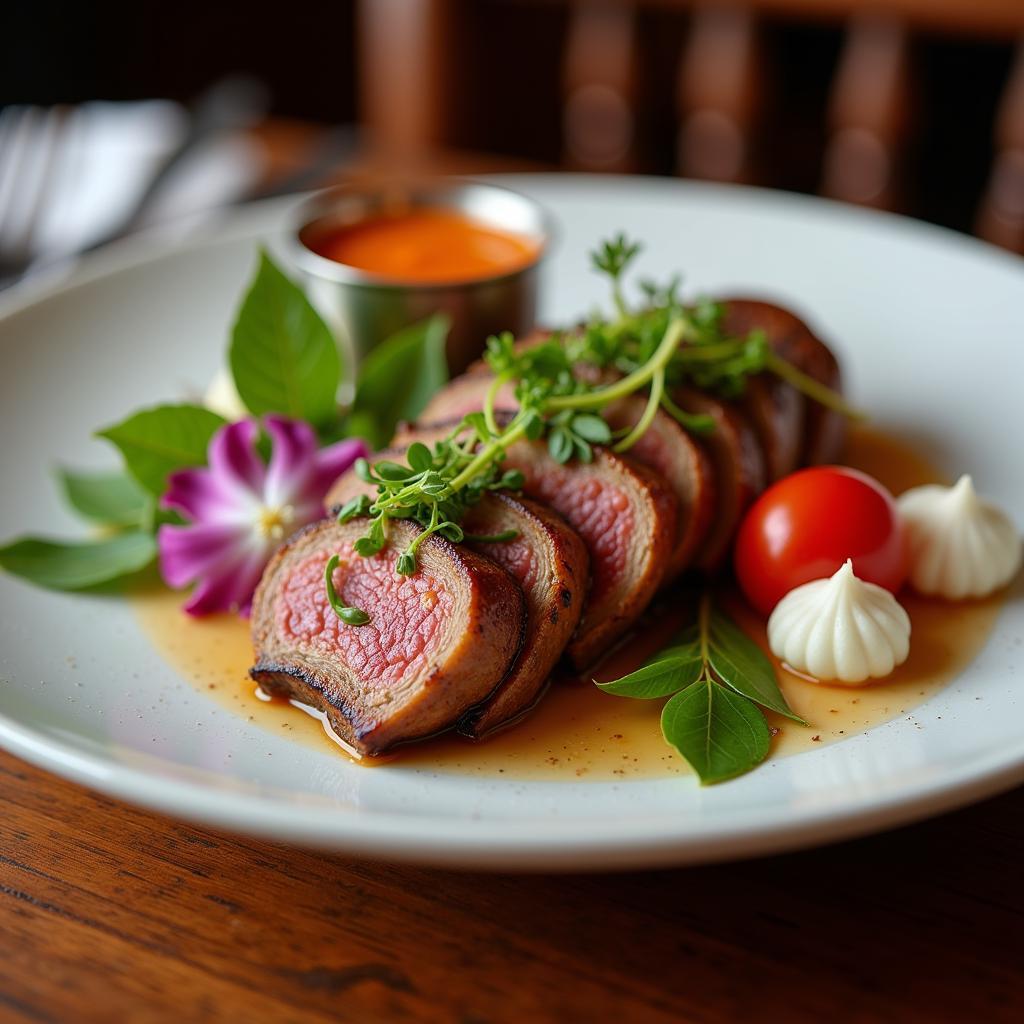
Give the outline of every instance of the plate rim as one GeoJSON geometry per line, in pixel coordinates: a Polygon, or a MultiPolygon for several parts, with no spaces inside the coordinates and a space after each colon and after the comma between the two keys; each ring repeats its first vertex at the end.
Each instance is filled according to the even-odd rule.
{"type": "MultiPolygon", "coordinates": [[[[323,805],[269,803],[259,796],[228,791],[163,776],[140,767],[117,765],[0,715],[0,747],[30,763],[70,781],[147,810],[231,833],[387,861],[488,870],[589,871],[682,866],[771,855],[837,842],[919,821],[1006,791],[1024,782],[1024,747],[1010,760],[996,751],[952,783],[940,778],[913,783],[863,806],[854,800],[808,810],[789,808],[783,825],[773,818],[773,809],[754,815],[747,812],[743,824],[724,828],[717,824],[708,832],[692,826],[667,829],[662,815],[631,821],[625,830],[620,822],[581,834],[581,822],[544,819],[544,831],[534,835],[525,830],[531,819],[437,819],[337,806],[325,817],[323,805]]],[[[625,785],[644,785],[642,779],[625,785]]]]}

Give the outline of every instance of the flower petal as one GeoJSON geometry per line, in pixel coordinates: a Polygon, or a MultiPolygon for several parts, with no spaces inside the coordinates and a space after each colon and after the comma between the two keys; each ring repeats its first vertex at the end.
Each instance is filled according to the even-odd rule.
{"type": "Polygon", "coordinates": [[[369,453],[368,446],[360,439],[349,439],[335,444],[321,450],[316,454],[314,471],[307,482],[305,496],[308,500],[321,504],[327,492],[338,477],[349,468],[359,457],[367,457],[369,453]]]}
{"type": "Polygon", "coordinates": [[[266,474],[265,468],[254,447],[259,435],[259,425],[254,419],[248,419],[226,425],[218,430],[211,441],[208,451],[208,458],[211,471],[226,486],[260,495],[263,491],[266,474]]]}
{"type": "Polygon", "coordinates": [[[245,555],[249,547],[250,529],[224,524],[202,524],[179,526],[165,524],[160,527],[157,533],[161,574],[170,587],[184,587],[216,569],[225,561],[236,561],[245,555]]]}
{"type": "Polygon", "coordinates": [[[254,551],[223,566],[220,572],[208,575],[195,589],[183,609],[191,615],[200,616],[220,611],[237,611],[245,617],[250,613],[253,595],[269,557],[269,553],[254,551]]]}
{"type": "Polygon", "coordinates": [[[243,496],[237,489],[224,485],[220,478],[205,468],[195,468],[173,472],[168,478],[168,489],[160,500],[161,507],[174,509],[194,521],[217,523],[237,523],[252,520],[252,502],[244,500],[243,496]]]}
{"type": "Polygon", "coordinates": [[[265,417],[265,426],[273,441],[271,458],[267,470],[263,496],[264,503],[271,507],[279,507],[293,502],[304,491],[309,477],[313,471],[317,447],[316,435],[310,425],[302,421],[271,415],[265,417]]]}

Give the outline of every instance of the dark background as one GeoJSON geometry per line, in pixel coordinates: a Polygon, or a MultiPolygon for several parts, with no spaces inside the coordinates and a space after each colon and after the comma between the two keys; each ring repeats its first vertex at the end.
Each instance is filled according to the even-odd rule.
{"type": "MultiPolygon", "coordinates": [[[[188,101],[225,73],[246,72],[268,83],[276,116],[333,124],[358,123],[361,107],[357,13],[355,0],[265,4],[75,2],[68,0],[18,1],[5,10],[0,57],[0,103],[70,103],[92,98],[131,99],[158,96],[188,101]]],[[[466,0],[456,4],[445,60],[452,77],[448,118],[438,143],[555,165],[563,163],[561,87],[563,51],[573,3],[538,0],[466,0]]],[[[1011,65],[1014,40],[981,30],[967,33],[914,25],[910,50],[913,109],[900,149],[906,185],[894,207],[901,212],[970,231],[993,159],[995,111],[1011,65]]],[[[757,184],[809,192],[818,190],[827,131],[826,102],[846,31],[843,19],[802,20],[768,12],[758,19],[770,94],[753,139],[757,184]]],[[[673,75],[691,18],[690,4],[638,3],[638,97],[632,170],[662,174],[674,173],[676,122],[673,75]]],[[[388,75],[388,67],[373,67],[373,74],[388,75]]]]}

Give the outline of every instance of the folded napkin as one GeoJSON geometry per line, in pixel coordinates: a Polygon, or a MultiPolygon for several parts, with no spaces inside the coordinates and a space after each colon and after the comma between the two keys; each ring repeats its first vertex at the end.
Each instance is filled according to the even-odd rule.
{"type": "MultiPolygon", "coordinates": [[[[52,170],[32,230],[32,247],[36,266],[51,264],[91,246],[122,226],[167,158],[179,148],[189,129],[189,112],[179,104],[162,100],[120,103],[97,101],[70,108],[62,119],[51,156],[52,170]]],[[[260,147],[246,134],[231,132],[197,143],[161,184],[138,227],[161,225],[171,232],[186,232],[213,210],[248,195],[261,176],[264,158],[260,147]]]]}

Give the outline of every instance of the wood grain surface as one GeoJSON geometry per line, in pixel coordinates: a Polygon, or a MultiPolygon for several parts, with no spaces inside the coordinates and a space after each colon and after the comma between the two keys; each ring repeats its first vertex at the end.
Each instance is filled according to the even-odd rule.
{"type": "Polygon", "coordinates": [[[3,754],[0,758],[0,1022],[336,1021],[553,1022],[1019,1021],[1024,1018],[1024,789],[913,828],[830,848],[730,865],[619,875],[521,876],[443,872],[362,862],[226,836],[163,819],[72,786],[3,754]]]}

